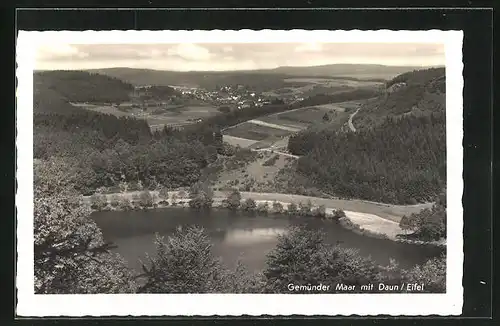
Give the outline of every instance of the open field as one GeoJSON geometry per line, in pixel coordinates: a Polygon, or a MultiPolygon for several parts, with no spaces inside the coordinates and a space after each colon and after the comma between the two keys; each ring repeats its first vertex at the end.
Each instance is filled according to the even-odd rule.
{"type": "Polygon", "coordinates": [[[255,119],[251,120],[250,120],[247,122],[261,126],[269,127],[272,128],[279,129],[287,131],[296,132],[301,130],[302,128],[293,127],[285,125],[280,124],[276,124],[263,121],[255,119]]]}
{"type": "Polygon", "coordinates": [[[235,144],[253,149],[258,149],[272,147],[286,147],[288,143],[288,137],[292,134],[304,129],[311,127],[322,129],[329,128],[339,130],[342,126],[348,122],[350,113],[346,112],[346,107],[350,110],[359,106],[360,101],[352,101],[350,102],[325,104],[311,107],[301,108],[269,115],[248,121],[227,129],[224,133],[225,141],[231,144],[235,144]],[[326,122],[323,118],[326,112],[330,120],[326,122]]]}
{"type": "Polygon", "coordinates": [[[297,128],[304,129],[314,124],[324,123],[323,118],[326,112],[331,120],[343,117],[345,109],[338,104],[325,104],[325,105],[303,108],[297,110],[285,112],[278,114],[271,115],[258,119],[260,120],[269,123],[280,125],[293,126],[297,128]]]}
{"type": "Polygon", "coordinates": [[[287,137],[270,137],[264,140],[255,143],[250,146],[249,147],[249,148],[254,149],[271,148],[269,147],[278,148],[286,148],[288,145],[289,136],[285,136],[287,137]]]}
{"type": "Polygon", "coordinates": [[[350,80],[346,79],[324,78],[295,77],[297,78],[287,78],[283,79],[285,87],[266,91],[263,94],[267,96],[281,97],[281,98],[293,96],[308,97],[320,94],[331,94],[353,90],[361,88],[365,88],[372,89],[381,87],[383,84],[382,82],[363,80],[350,80]],[[288,83],[291,86],[287,86],[288,83]]]}
{"type": "Polygon", "coordinates": [[[290,131],[260,125],[248,122],[245,122],[233,128],[227,129],[224,133],[228,135],[243,138],[260,141],[265,139],[271,136],[275,136],[280,137],[289,135],[290,131]]]}
{"type": "Polygon", "coordinates": [[[382,84],[381,82],[368,81],[362,80],[354,80],[340,79],[318,78],[288,78],[283,81],[293,83],[300,82],[312,84],[319,84],[328,87],[348,86],[349,87],[374,87],[378,86],[382,84]]]}
{"type": "Polygon", "coordinates": [[[133,117],[139,119],[145,119],[153,129],[161,128],[165,125],[180,126],[194,123],[198,119],[203,119],[220,113],[216,107],[208,105],[197,105],[175,106],[171,105],[164,108],[153,106],[149,106],[147,110],[145,111],[138,107],[132,107],[132,103],[124,103],[120,106],[106,105],[100,105],[84,103],[71,103],[73,106],[101,113],[114,115],[118,117],[133,117]]]}
{"type": "Polygon", "coordinates": [[[233,146],[239,146],[243,148],[249,147],[254,144],[259,142],[256,140],[246,139],[228,135],[223,135],[223,141],[233,146]]]}

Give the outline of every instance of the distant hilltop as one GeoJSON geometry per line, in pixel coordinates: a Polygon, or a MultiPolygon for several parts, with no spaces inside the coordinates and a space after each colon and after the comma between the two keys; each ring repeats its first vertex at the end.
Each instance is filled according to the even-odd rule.
{"type": "Polygon", "coordinates": [[[387,81],[403,73],[415,70],[423,69],[431,67],[403,66],[389,66],[373,64],[331,64],[318,66],[300,67],[286,66],[270,69],[226,71],[177,71],[131,68],[124,67],[112,68],[92,69],[87,71],[106,75],[123,80],[137,86],[142,85],[160,85],[164,86],[173,85],[182,85],[194,87],[198,86],[202,87],[211,86],[217,84],[225,85],[230,84],[244,83],[262,82],[262,77],[265,76],[266,80],[282,79],[293,77],[307,77],[364,80],[387,81]]]}

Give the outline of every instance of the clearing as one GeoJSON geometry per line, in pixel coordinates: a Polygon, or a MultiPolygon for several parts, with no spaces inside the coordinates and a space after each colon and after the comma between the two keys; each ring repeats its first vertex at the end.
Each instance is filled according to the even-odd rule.
{"type": "Polygon", "coordinates": [[[290,131],[270,127],[251,123],[247,121],[232,128],[226,130],[224,133],[225,134],[232,136],[254,140],[260,141],[272,136],[281,137],[289,135],[290,131]]]}
{"type": "Polygon", "coordinates": [[[258,142],[257,140],[254,140],[243,138],[227,135],[223,135],[223,141],[233,146],[241,146],[239,147],[245,148],[250,146],[258,142]]]}

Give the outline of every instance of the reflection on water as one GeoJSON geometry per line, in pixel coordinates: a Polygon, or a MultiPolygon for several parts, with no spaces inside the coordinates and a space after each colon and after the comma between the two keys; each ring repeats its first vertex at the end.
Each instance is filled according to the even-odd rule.
{"type": "Polygon", "coordinates": [[[301,218],[282,216],[256,216],[249,213],[215,209],[207,212],[202,212],[178,208],[167,208],[154,210],[119,212],[97,212],[91,215],[100,227],[106,240],[113,242],[118,246],[116,251],[126,259],[131,267],[140,270],[139,259],[145,260],[146,253],[154,255],[155,249],[154,241],[155,233],[165,236],[170,235],[189,226],[196,225],[204,228],[212,240],[214,254],[221,257],[225,264],[229,267],[234,266],[239,259],[251,269],[260,270],[265,267],[266,256],[276,245],[278,235],[284,233],[287,227],[291,225],[306,225],[311,228],[324,231],[326,235],[326,241],[333,245],[337,244],[343,247],[357,248],[362,256],[369,256],[379,264],[388,265],[390,257],[394,259],[404,268],[409,268],[441,253],[442,249],[430,246],[420,246],[367,237],[356,234],[331,221],[311,218],[301,218]]]}
{"type": "Polygon", "coordinates": [[[236,229],[230,230],[225,233],[224,239],[224,243],[231,245],[248,245],[253,243],[272,242],[276,241],[277,236],[286,232],[284,228],[257,228],[255,229],[236,229]]]}

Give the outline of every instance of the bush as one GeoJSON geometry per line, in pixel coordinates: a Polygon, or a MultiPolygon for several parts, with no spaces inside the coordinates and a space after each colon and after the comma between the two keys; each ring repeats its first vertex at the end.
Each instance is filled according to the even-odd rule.
{"type": "Polygon", "coordinates": [[[160,189],[159,194],[158,194],[160,198],[164,200],[168,200],[169,198],[169,194],[167,188],[164,187],[160,189]]]}
{"type": "Polygon", "coordinates": [[[208,183],[203,183],[199,182],[195,184],[190,188],[189,197],[190,198],[189,205],[190,207],[196,209],[203,209],[201,208],[207,209],[212,207],[213,199],[213,191],[211,187],[210,187],[208,183]]]}
{"type": "Polygon", "coordinates": [[[299,214],[302,216],[311,216],[312,203],[309,199],[305,204],[301,202],[299,204],[299,214]]]}
{"type": "Polygon", "coordinates": [[[181,189],[178,193],[179,198],[183,199],[188,198],[188,194],[184,191],[182,190],[181,189]]]}
{"type": "Polygon", "coordinates": [[[297,205],[294,203],[290,203],[287,208],[287,213],[290,215],[298,215],[299,212],[298,209],[297,205]]]}
{"type": "Polygon", "coordinates": [[[335,209],[337,210],[333,210],[333,218],[334,220],[338,220],[342,218],[345,218],[346,216],[345,212],[344,211],[340,209],[335,209]]]}
{"type": "Polygon", "coordinates": [[[141,206],[146,208],[148,207],[152,207],[154,202],[153,203],[153,198],[151,194],[148,190],[145,190],[141,192],[140,197],[140,204],[141,206]]]}
{"type": "Polygon", "coordinates": [[[326,209],[324,205],[320,205],[320,206],[313,209],[312,214],[312,215],[316,217],[320,217],[324,218],[326,215],[326,209]]]}
{"type": "Polygon", "coordinates": [[[164,200],[162,200],[158,202],[158,205],[164,206],[168,206],[169,205],[168,201],[164,200]]]}
{"type": "Polygon", "coordinates": [[[232,191],[225,200],[225,204],[227,208],[232,209],[236,209],[240,207],[241,201],[241,196],[240,192],[236,189],[232,191]]]}
{"type": "Polygon", "coordinates": [[[279,202],[275,201],[272,204],[272,212],[276,214],[282,214],[284,211],[283,205],[279,202]]]}
{"type": "Polygon", "coordinates": [[[140,201],[140,195],[138,193],[134,193],[133,195],[132,193],[132,202],[137,203],[140,201]]]}
{"type": "Polygon", "coordinates": [[[120,204],[120,196],[119,196],[115,194],[116,195],[112,195],[111,198],[110,202],[111,206],[115,208],[119,206],[120,204]]]}
{"type": "Polygon", "coordinates": [[[171,197],[172,204],[170,205],[175,206],[177,205],[178,198],[178,195],[175,193],[173,193],[171,197]]]}
{"type": "Polygon", "coordinates": [[[130,201],[127,197],[123,196],[125,197],[121,197],[119,202],[119,206],[118,206],[120,210],[129,210],[131,207],[131,203],[130,201]]]}
{"type": "Polygon", "coordinates": [[[257,206],[255,200],[251,199],[253,198],[248,198],[241,204],[241,208],[246,211],[253,211],[255,210],[257,206]]]}
{"type": "Polygon", "coordinates": [[[268,213],[269,209],[269,207],[268,202],[260,202],[257,206],[256,210],[259,212],[264,213],[268,213]]]}
{"type": "Polygon", "coordinates": [[[273,156],[267,160],[261,165],[265,166],[274,166],[276,162],[279,158],[279,155],[277,154],[273,156]]]}
{"type": "Polygon", "coordinates": [[[90,199],[91,205],[92,208],[98,210],[102,210],[108,205],[107,198],[105,195],[97,194],[93,194],[90,199]]]}

